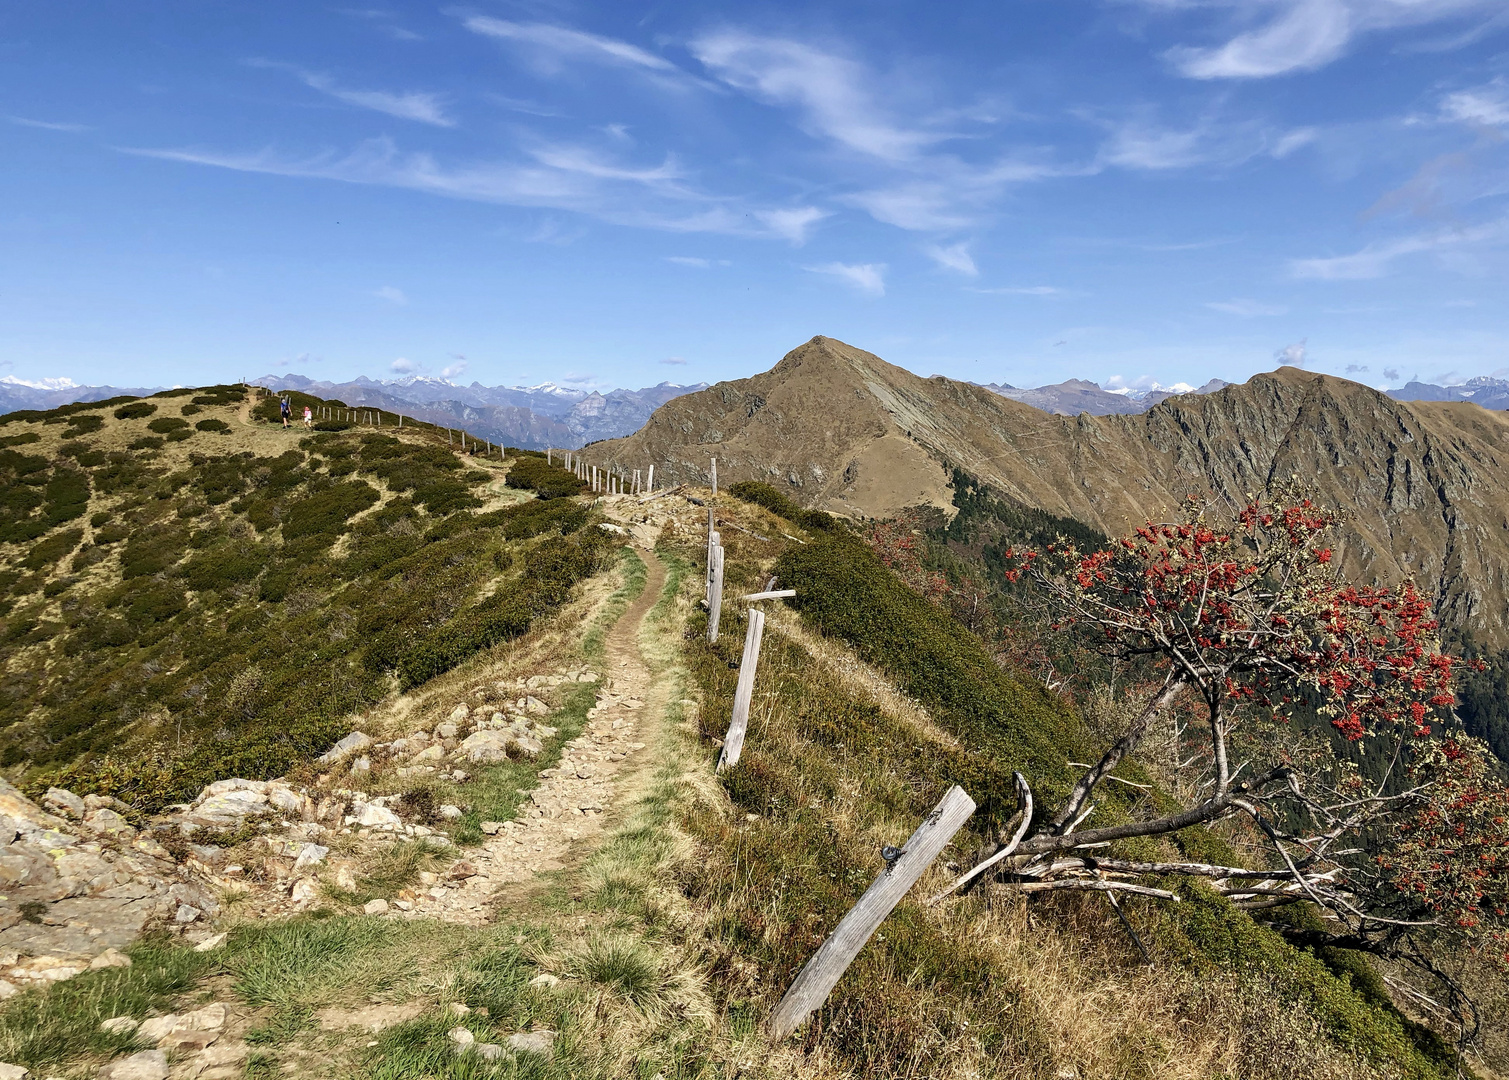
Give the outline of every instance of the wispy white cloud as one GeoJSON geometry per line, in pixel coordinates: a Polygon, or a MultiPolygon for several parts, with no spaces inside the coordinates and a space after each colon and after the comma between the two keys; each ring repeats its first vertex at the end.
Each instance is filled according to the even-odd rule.
{"type": "Polygon", "coordinates": [[[567,58],[664,74],[681,73],[676,65],[632,43],[561,26],[543,23],[524,23],[478,15],[463,19],[463,25],[474,33],[527,47],[542,66],[554,70],[567,58]]]}
{"type": "Polygon", "coordinates": [[[705,232],[784,239],[798,244],[826,212],[813,207],[760,207],[702,192],[683,182],[673,161],[647,167],[615,163],[588,149],[560,144],[542,144],[526,150],[527,160],[447,167],[425,152],[403,153],[388,136],[365,141],[346,155],[326,153],[304,158],[288,157],[270,149],[250,153],[164,148],[120,148],[122,152],[159,159],[257,173],[404,188],[456,199],[577,212],[617,224],[679,232],[705,232]]]}
{"type": "Polygon", "coordinates": [[[1509,83],[1501,76],[1482,86],[1447,94],[1442,100],[1441,111],[1443,119],[1483,127],[1509,127],[1509,83]]]}
{"type": "Polygon", "coordinates": [[[57,122],[44,121],[16,116],[7,116],[5,119],[12,124],[44,130],[55,131],[67,133],[80,133],[91,130],[89,126],[75,123],[57,122]]]}
{"type": "Polygon", "coordinates": [[[732,265],[730,261],[725,259],[715,260],[701,257],[685,256],[666,256],[665,261],[678,265],[702,269],[732,265]]]}
{"type": "Polygon", "coordinates": [[[972,277],[978,276],[979,271],[969,250],[969,243],[963,242],[947,246],[933,244],[924,248],[924,252],[941,267],[972,277]]]}
{"type": "Polygon", "coordinates": [[[408,305],[408,298],[401,290],[393,286],[384,286],[374,291],[374,296],[388,301],[400,306],[408,305]]]}
{"type": "Polygon", "coordinates": [[[1316,70],[1341,58],[1359,35],[1481,15],[1496,16],[1501,10],[1501,0],[1256,0],[1143,0],[1145,6],[1163,9],[1210,9],[1222,14],[1228,33],[1240,26],[1224,43],[1212,46],[1178,45],[1164,55],[1181,74],[1194,79],[1252,79],[1316,70]]]}
{"type": "Polygon", "coordinates": [[[1111,123],[1109,136],[1100,149],[1099,160],[1104,165],[1147,171],[1177,170],[1207,165],[1232,166],[1263,156],[1283,158],[1315,140],[1318,134],[1313,127],[1281,131],[1256,121],[1230,121],[1218,116],[1205,116],[1189,127],[1169,127],[1142,117],[1111,123]]]}
{"type": "Polygon", "coordinates": [[[444,127],[454,127],[457,123],[445,114],[443,99],[437,94],[426,92],[394,92],[378,90],[358,90],[341,86],[329,75],[274,61],[256,59],[248,62],[250,66],[276,69],[289,71],[308,86],[346,104],[379,112],[399,118],[444,127]]]}
{"type": "Polygon", "coordinates": [[[899,124],[887,115],[868,86],[869,74],[860,63],[799,41],[756,35],[737,30],[724,30],[694,39],[689,46],[693,55],[723,82],[771,104],[797,108],[805,127],[852,150],[886,161],[906,161],[946,137],[942,134],[899,124]]]}
{"type": "Polygon", "coordinates": [[[885,292],[884,275],[886,268],[885,264],[847,264],[840,262],[833,262],[825,264],[803,267],[808,271],[830,276],[840,280],[864,294],[874,296],[883,296],[885,292]]]}
{"type": "Polygon", "coordinates": [[[1207,302],[1204,307],[1220,312],[1246,318],[1284,315],[1288,310],[1287,306],[1266,304],[1250,299],[1238,298],[1229,301],[1207,302]]]}
{"type": "Polygon", "coordinates": [[[460,375],[466,371],[469,365],[465,357],[456,357],[454,362],[441,369],[440,376],[446,379],[451,379],[460,375]]]}
{"type": "Polygon", "coordinates": [[[398,358],[389,365],[390,371],[400,374],[409,374],[421,371],[423,366],[406,358],[398,358]]]}
{"type": "Polygon", "coordinates": [[[670,356],[659,361],[659,363],[666,365],[681,366],[689,363],[685,358],[677,356],[670,356]]]}
{"type": "Polygon", "coordinates": [[[1475,226],[1415,234],[1385,241],[1376,241],[1353,253],[1347,255],[1290,260],[1290,272],[1294,277],[1323,280],[1363,280],[1384,277],[1392,268],[1395,261],[1406,256],[1424,253],[1446,254],[1479,245],[1500,244],[1509,239],[1509,217],[1475,226]]]}
{"type": "Polygon", "coordinates": [[[1058,287],[1043,285],[1035,286],[1011,286],[988,288],[976,288],[969,291],[985,294],[1036,296],[1041,297],[1059,297],[1068,295],[1068,291],[1058,287]]]}

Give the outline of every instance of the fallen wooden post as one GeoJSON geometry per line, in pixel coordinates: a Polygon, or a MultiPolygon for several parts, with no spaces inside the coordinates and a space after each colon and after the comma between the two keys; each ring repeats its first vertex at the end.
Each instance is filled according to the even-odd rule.
{"type": "Polygon", "coordinates": [[[724,549],[719,545],[714,548],[712,573],[709,598],[708,643],[715,644],[718,639],[721,610],[724,572],[724,549]]]}
{"type": "Polygon", "coordinates": [[[754,608],[749,614],[746,635],[734,700],[731,720],[715,771],[738,765],[746,732],[765,619],[763,611],[754,608]]]}
{"type": "Polygon", "coordinates": [[[952,786],[880,875],[802,969],[770,1018],[769,1031],[774,1042],[782,1041],[824,1003],[838,981],[879,926],[976,809],[976,805],[960,786],[952,786]]]}
{"type": "Polygon", "coordinates": [[[746,601],[756,601],[794,597],[797,593],[793,588],[784,590],[773,590],[743,595],[739,599],[746,601]]]}

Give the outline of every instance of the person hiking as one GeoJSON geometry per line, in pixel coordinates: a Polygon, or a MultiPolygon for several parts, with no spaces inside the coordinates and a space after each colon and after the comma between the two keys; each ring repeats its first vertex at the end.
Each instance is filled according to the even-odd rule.
{"type": "Polygon", "coordinates": [[[282,421],[282,425],[285,430],[290,427],[291,417],[291,404],[287,397],[280,398],[280,416],[282,421]]]}
{"type": "Polygon", "coordinates": [[[312,408],[306,404],[303,411],[303,423],[306,428],[312,430],[313,422],[313,417],[312,408]]]}

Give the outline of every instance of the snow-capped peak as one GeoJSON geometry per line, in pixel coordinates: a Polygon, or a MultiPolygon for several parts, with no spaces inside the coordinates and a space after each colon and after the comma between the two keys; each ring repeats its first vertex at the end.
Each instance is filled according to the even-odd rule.
{"type": "Polygon", "coordinates": [[[0,384],[19,386],[24,386],[32,389],[53,391],[71,389],[79,386],[71,378],[65,377],[45,378],[38,380],[26,380],[17,378],[13,376],[0,377],[0,384]]]}

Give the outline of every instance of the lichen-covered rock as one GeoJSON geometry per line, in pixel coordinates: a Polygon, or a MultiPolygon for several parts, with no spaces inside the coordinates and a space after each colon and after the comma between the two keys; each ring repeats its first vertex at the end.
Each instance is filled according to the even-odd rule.
{"type": "Polygon", "coordinates": [[[353,731],[341,739],[328,751],[316,759],[317,764],[327,765],[335,764],[349,756],[372,745],[372,739],[364,733],[357,731],[353,731]]]}

